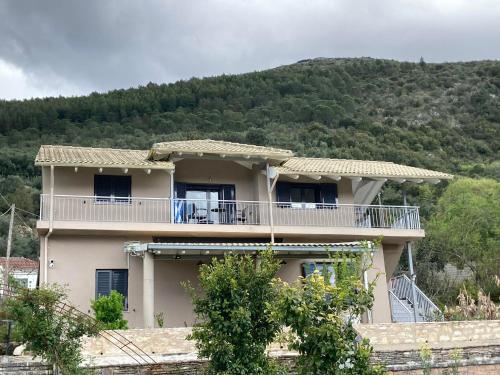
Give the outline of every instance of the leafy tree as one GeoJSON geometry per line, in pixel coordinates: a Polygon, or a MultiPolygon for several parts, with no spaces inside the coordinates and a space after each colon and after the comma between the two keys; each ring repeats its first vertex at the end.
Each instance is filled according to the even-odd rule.
{"type": "Polygon", "coordinates": [[[360,339],[353,326],[353,321],[371,308],[373,301],[373,289],[376,281],[370,283],[368,289],[365,289],[361,280],[363,271],[362,260],[351,256],[343,256],[341,264],[336,273],[340,275],[333,286],[330,281],[332,271],[323,266],[321,271],[317,270],[311,275],[292,284],[282,283],[279,300],[275,304],[274,313],[280,321],[290,328],[290,341],[289,348],[300,352],[297,363],[299,375],[382,374],[382,370],[370,363],[371,347],[367,339],[360,339]]]}
{"type": "Polygon", "coordinates": [[[91,301],[91,307],[94,312],[96,320],[102,323],[102,328],[111,330],[118,329],[128,329],[127,321],[123,319],[124,296],[113,289],[110,294],[106,296],[100,296],[97,300],[91,301]]]}
{"type": "Polygon", "coordinates": [[[460,178],[450,184],[438,201],[435,213],[431,217],[426,227],[428,239],[421,248],[422,253],[434,254],[433,262],[438,262],[442,267],[446,263],[450,263],[460,268],[469,267],[474,273],[476,286],[492,294],[492,299],[497,300],[500,291],[494,282],[494,276],[498,275],[500,260],[500,209],[500,183],[489,179],[483,179],[475,180],[467,178],[460,178]]]}
{"type": "Polygon", "coordinates": [[[279,367],[266,354],[266,347],[273,341],[280,329],[280,324],[272,319],[268,308],[277,298],[277,291],[272,283],[280,266],[279,261],[274,258],[271,249],[259,254],[260,262],[249,256],[229,254],[220,260],[214,258],[212,262],[201,266],[199,280],[202,293],[198,295],[191,286],[187,286],[193,298],[194,310],[200,320],[195,325],[189,338],[196,341],[200,356],[209,359],[208,374],[224,374],[228,375],[253,374],[271,375],[279,372],[279,367]]]}
{"type": "Polygon", "coordinates": [[[14,320],[21,337],[33,356],[37,356],[60,369],[65,375],[84,374],[85,370],[79,367],[82,360],[80,349],[82,337],[86,335],[97,335],[97,328],[92,320],[82,315],[74,314],[71,307],[65,309],[61,307],[68,297],[63,289],[55,285],[32,290],[24,289],[18,289],[18,295],[7,299],[6,304],[6,310],[9,318],[14,320]]]}

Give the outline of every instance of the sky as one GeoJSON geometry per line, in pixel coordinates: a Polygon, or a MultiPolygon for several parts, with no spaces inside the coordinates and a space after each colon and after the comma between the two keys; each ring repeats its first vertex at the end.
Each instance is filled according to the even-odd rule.
{"type": "Polygon", "coordinates": [[[18,99],[52,96],[73,96],[144,85],[149,82],[166,83],[189,78],[256,71],[296,62],[303,59],[319,57],[374,57],[418,62],[421,56],[428,62],[461,61],[491,59],[500,60],[500,0],[237,0],[1,0],[0,5],[0,99],[18,99]]]}

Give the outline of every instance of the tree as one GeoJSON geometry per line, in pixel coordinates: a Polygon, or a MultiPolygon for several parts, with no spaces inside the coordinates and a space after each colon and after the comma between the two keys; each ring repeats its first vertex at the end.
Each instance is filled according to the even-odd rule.
{"type": "Polygon", "coordinates": [[[460,268],[467,267],[473,270],[477,286],[494,294],[497,299],[500,289],[494,285],[494,276],[498,274],[500,261],[500,183],[489,179],[483,179],[475,180],[467,178],[460,178],[450,184],[438,201],[436,211],[429,221],[426,228],[428,237],[427,245],[430,251],[439,252],[442,262],[448,262],[460,268]]]}
{"type": "Polygon", "coordinates": [[[226,254],[222,260],[214,258],[212,262],[201,266],[199,280],[202,293],[198,294],[191,286],[186,285],[192,296],[195,312],[199,320],[189,338],[196,341],[200,356],[209,359],[208,374],[241,375],[239,374],[268,375],[278,373],[279,367],[266,354],[266,348],[275,338],[280,329],[280,324],[272,319],[268,308],[277,298],[277,291],[272,283],[280,266],[279,261],[275,259],[271,250],[259,253],[260,262],[247,255],[226,254]]]}
{"type": "Polygon", "coordinates": [[[97,300],[91,301],[91,307],[94,311],[96,320],[102,323],[102,328],[111,330],[118,329],[128,329],[127,321],[123,319],[124,296],[113,289],[110,294],[106,296],[100,296],[97,300]]]}
{"type": "Polygon", "coordinates": [[[72,307],[65,309],[61,307],[68,297],[63,289],[55,285],[34,290],[18,289],[17,295],[6,300],[6,308],[8,317],[16,322],[16,326],[23,340],[27,345],[33,356],[37,356],[60,369],[65,375],[84,374],[85,370],[79,367],[82,360],[80,349],[82,337],[86,335],[95,335],[98,331],[95,323],[84,315],[74,314],[72,307]]]}
{"type": "Polygon", "coordinates": [[[370,364],[371,347],[367,339],[360,339],[353,326],[353,320],[367,311],[373,305],[373,295],[374,281],[365,289],[361,280],[364,269],[361,258],[350,255],[340,256],[339,265],[335,273],[337,277],[334,285],[330,283],[332,270],[323,266],[321,271],[317,270],[305,279],[301,279],[290,285],[286,283],[282,284],[279,300],[275,304],[274,313],[282,323],[290,328],[290,341],[289,348],[300,352],[297,362],[299,375],[382,374],[383,370],[370,364]]]}

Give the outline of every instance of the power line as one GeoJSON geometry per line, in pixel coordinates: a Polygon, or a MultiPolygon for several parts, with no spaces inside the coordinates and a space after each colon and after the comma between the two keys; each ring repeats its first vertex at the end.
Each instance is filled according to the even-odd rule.
{"type": "Polygon", "coordinates": [[[11,205],[10,204],[4,196],[0,193],[0,196],[3,200],[10,208],[11,205]]]}
{"type": "Polygon", "coordinates": [[[32,215],[38,218],[40,216],[37,214],[32,212],[16,207],[16,210],[21,211],[28,214],[32,215]]]}
{"type": "MultiPolygon", "coordinates": [[[[16,207],[16,210],[21,211],[28,214],[32,215],[36,217],[39,217],[39,215],[29,211],[22,209],[18,207],[16,207]]],[[[5,196],[0,193],[0,197],[9,207],[10,210],[11,203],[5,198],[5,196]]]]}
{"type": "Polygon", "coordinates": [[[6,211],[1,214],[0,213],[0,217],[1,217],[5,215],[10,211],[11,207],[9,207],[6,211]]]}

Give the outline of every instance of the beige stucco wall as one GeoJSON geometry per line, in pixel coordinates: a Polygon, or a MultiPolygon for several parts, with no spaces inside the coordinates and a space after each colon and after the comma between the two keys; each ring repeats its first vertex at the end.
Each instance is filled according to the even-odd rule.
{"type": "MultiPolygon", "coordinates": [[[[127,175],[131,176],[131,182],[132,196],[138,197],[161,198],[168,198],[170,195],[170,176],[168,171],[160,170],[151,170],[149,175],[142,169],[129,169],[126,174],[120,169],[112,168],[104,168],[102,174],[105,175],[127,175]]],[[[72,167],[54,167],[54,195],[69,195],[94,196],[94,175],[99,175],[98,168],[88,168],[80,167],[76,173],[72,167]]],[[[43,187],[42,190],[44,194],[50,194],[50,167],[43,167],[42,172],[43,187]]]]}
{"type": "MultiPolygon", "coordinates": [[[[129,269],[129,310],[124,314],[131,327],[140,327],[142,323],[142,259],[135,257],[128,257],[123,250],[123,243],[132,239],[125,237],[103,236],[66,236],[52,235],[49,240],[48,260],[54,260],[54,267],[48,269],[48,284],[56,283],[67,286],[70,300],[80,310],[87,313],[91,312],[90,307],[90,301],[95,298],[95,269],[129,269]]],[[[136,238],[134,240],[151,241],[151,238],[136,238]]],[[[42,273],[41,280],[44,280],[42,267],[42,273]]]]}
{"type": "Polygon", "coordinates": [[[231,161],[201,160],[185,159],[180,161],[176,162],[175,181],[187,183],[210,184],[231,184],[235,185],[236,200],[245,200],[249,201],[257,199],[254,193],[254,174],[252,170],[231,161]]]}
{"type": "MultiPolygon", "coordinates": [[[[266,177],[256,165],[250,169],[231,161],[219,160],[185,159],[176,162],[176,167],[174,177],[177,182],[212,184],[235,184],[236,200],[267,201],[266,177]]],[[[54,195],[71,195],[90,196],[94,195],[94,175],[100,174],[98,168],[79,167],[77,172],[71,167],[54,167],[54,195]]],[[[142,169],[129,169],[127,174],[132,177],[132,197],[166,198],[170,197],[170,176],[167,170],[153,170],[148,174],[142,169]]],[[[353,204],[353,198],[352,183],[350,179],[343,179],[337,183],[339,204],[353,204]]],[[[50,191],[50,167],[42,167],[42,192],[47,195],[50,191]]],[[[281,176],[277,180],[301,183],[334,183],[334,181],[316,181],[302,177],[296,180],[281,176]]],[[[122,169],[113,168],[104,168],[102,175],[126,175],[122,169]]],[[[276,194],[273,190],[272,199],[276,201],[276,194]]]]}
{"type": "Polygon", "coordinates": [[[377,280],[374,290],[374,302],[372,310],[372,319],[373,323],[387,323],[391,322],[391,314],[388,293],[388,288],[385,264],[384,259],[384,248],[380,246],[373,252],[372,263],[372,267],[367,271],[369,281],[377,280]]]}
{"type": "MultiPolygon", "coordinates": [[[[48,260],[54,260],[54,267],[48,269],[48,282],[62,284],[68,287],[70,301],[83,312],[90,312],[90,301],[95,298],[95,269],[129,269],[129,309],[124,315],[131,328],[143,326],[142,307],[142,259],[138,257],[128,257],[123,251],[123,242],[133,240],[150,242],[152,238],[132,238],[125,236],[71,236],[53,235],[49,240],[48,260]]],[[[166,327],[191,326],[195,320],[189,296],[180,283],[189,280],[196,288],[199,264],[197,260],[175,260],[155,259],[155,313],[164,312],[166,327]]],[[[384,274],[385,270],[383,248],[374,253],[374,270],[370,271],[369,276],[372,280],[378,272],[382,273],[375,289],[375,302],[373,310],[373,322],[390,322],[390,311],[384,274]]],[[[302,275],[302,263],[311,261],[306,259],[283,259],[286,260],[278,274],[283,281],[292,282],[302,275]]],[[[41,279],[43,281],[43,266],[41,279]]],[[[42,246],[42,260],[44,255],[42,246]]]]}

